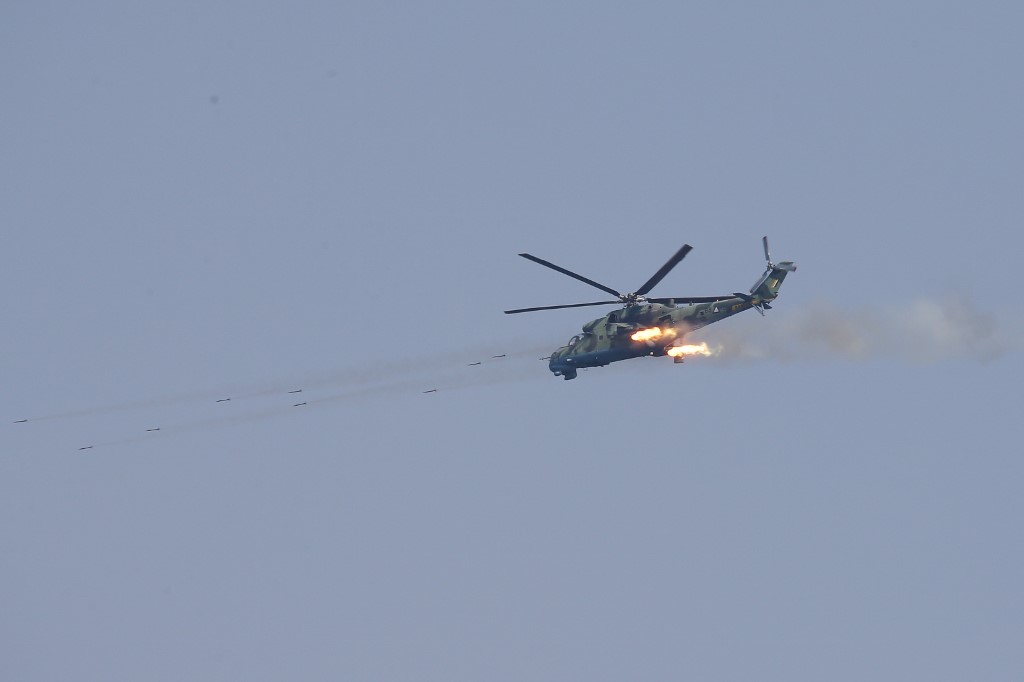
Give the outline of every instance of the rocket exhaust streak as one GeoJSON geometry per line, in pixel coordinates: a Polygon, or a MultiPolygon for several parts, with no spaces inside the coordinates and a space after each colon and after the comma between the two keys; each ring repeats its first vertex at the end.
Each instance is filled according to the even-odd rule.
{"type": "Polygon", "coordinates": [[[630,336],[631,340],[641,342],[648,341],[669,339],[675,337],[677,333],[674,329],[670,328],[663,330],[658,327],[654,327],[637,331],[630,336]]]}
{"type": "Polygon", "coordinates": [[[671,357],[682,357],[688,355],[693,355],[712,356],[721,352],[721,347],[714,349],[710,349],[705,341],[698,344],[690,344],[674,346],[667,349],[667,354],[671,357]]]}

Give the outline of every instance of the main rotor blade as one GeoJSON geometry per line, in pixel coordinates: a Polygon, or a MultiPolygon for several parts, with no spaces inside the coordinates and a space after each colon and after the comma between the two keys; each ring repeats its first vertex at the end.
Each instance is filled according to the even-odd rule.
{"type": "Polygon", "coordinates": [[[634,293],[642,296],[648,292],[668,274],[687,254],[692,248],[689,244],[684,244],[646,283],[634,293]]]}
{"type": "Polygon", "coordinates": [[[707,303],[721,301],[736,297],[736,294],[730,295],[697,297],[653,298],[647,299],[647,301],[665,304],[707,303]]]}
{"type": "Polygon", "coordinates": [[[606,301],[590,303],[548,306],[509,310],[504,311],[505,314],[512,314],[544,310],[548,310],[568,308],[572,308],[601,305],[616,305],[622,303],[616,299],[615,301],[606,301]]]}
{"type": "Polygon", "coordinates": [[[621,296],[620,292],[582,276],[578,274],[527,253],[519,253],[520,256],[561,273],[588,284],[617,297],[621,296]]]}

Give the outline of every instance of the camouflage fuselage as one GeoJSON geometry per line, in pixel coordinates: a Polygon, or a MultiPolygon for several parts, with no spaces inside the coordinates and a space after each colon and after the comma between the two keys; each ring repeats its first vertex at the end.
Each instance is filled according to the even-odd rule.
{"type": "Polygon", "coordinates": [[[568,344],[557,349],[550,357],[549,368],[556,376],[563,376],[567,379],[574,378],[579,368],[604,366],[616,361],[645,356],[662,356],[687,333],[754,307],[752,302],[738,297],[728,297],[717,301],[676,306],[647,302],[625,307],[584,325],[581,334],[573,337],[568,344]],[[674,332],[663,337],[646,341],[635,341],[630,337],[638,331],[656,327],[674,332]]]}

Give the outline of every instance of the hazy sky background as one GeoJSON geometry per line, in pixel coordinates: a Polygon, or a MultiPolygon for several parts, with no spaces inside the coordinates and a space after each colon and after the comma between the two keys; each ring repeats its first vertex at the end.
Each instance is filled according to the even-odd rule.
{"type": "Polygon", "coordinates": [[[1024,678],[1021,415],[1020,278],[1024,173],[1023,8],[1016,2],[472,3],[16,2],[0,9],[0,297],[5,315],[0,372],[0,678],[14,680],[624,680],[1018,680],[1024,678]],[[515,256],[525,250],[626,292],[639,286],[685,241],[695,249],[653,292],[665,297],[745,291],[763,270],[760,235],[770,235],[774,257],[799,263],[766,319],[750,311],[699,333],[724,351],[718,359],[638,359],[556,380],[539,360],[604,308],[503,316],[502,309],[599,300],[606,295],[515,256]]]}

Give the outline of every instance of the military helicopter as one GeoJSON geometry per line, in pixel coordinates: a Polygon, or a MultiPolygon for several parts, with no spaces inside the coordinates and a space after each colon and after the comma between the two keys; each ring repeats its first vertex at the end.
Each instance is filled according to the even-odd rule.
{"type": "Polygon", "coordinates": [[[685,334],[749,309],[756,309],[763,316],[777,296],[782,283],[788,273],[797,270],[792,261],[772,262],[766,235],[763,244],[767,268],[747,293],[734,293],[720,296],[652,298],[646,296],[693,248],[686,243],[646,282],[634,292],[623,293],[528,253],[520,253],[522,257],[566,275],[615,296],[617,300],[505,310],[506,314],[591,306],[622,304],[623,308],[583,325],[581,334],[572,337],[566,345],[555,350],[549,358],[549,368],[554,375],[569,380],[576,378],[579,369],[604,366],[617,361],[646,356],[671,356],[678,364],[694,347],[681,344],[685,334]]]}

